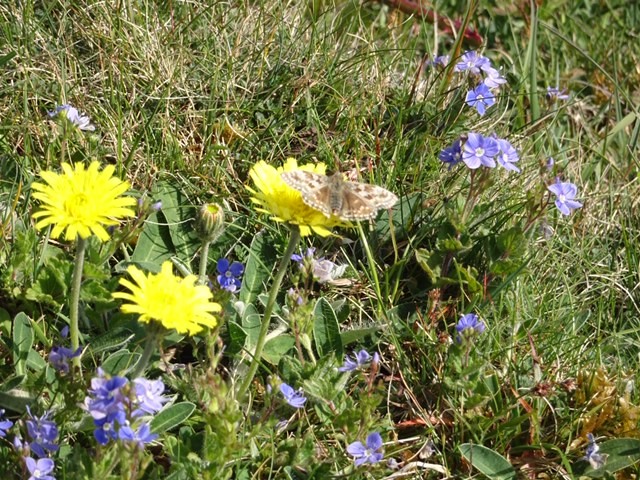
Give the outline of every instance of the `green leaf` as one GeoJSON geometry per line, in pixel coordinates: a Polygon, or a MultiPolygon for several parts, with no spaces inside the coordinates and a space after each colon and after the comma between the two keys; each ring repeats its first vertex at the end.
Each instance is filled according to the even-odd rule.
{"type": "Polygon", "coordinates": [[[262,357],[265,361],[273,365],[277,365],[283,356],[293,348],[295,344],[295,338],[289,335],[280,335],[274,338],[273,338],[266,342],[263,350],[262,357]]]}
{"type": "Polygon", "coordinates": [[[261,316],[257,311],[254,305],[250,304],[245,307],[242,317],[242,328],[245,333],[246,337],[244,346],[250,351],[252,351],[256,345],[261,324],[261,316]]]}
{"type": "Polygon", "coordinates": [[[192,402],[181,402],[166,408],[158,413],[151,422],[150,426],[153,433],[162,433],[171,429],[179,425],[188,419],[193,413],[196,407],[192,402]]]}
{"type": "Polygon", "coordinates": [[[276,252],[270,241],[266,239],[264,233],[260,232],[254,238],[251,244],[243,277],[242,284],[239,294],[239,300],[248,305],[254,304],[259,294],[265,291],[265,285],[271,274],[272,268],[276,260],[276,252]]]}
{"type": "Polygon", "coordinates": [[[26,406],[31,404],[34,402],[35,398],[25,391],[16,389],[8,392],[0,392],[0,407],[16,412],[22,412],[26,411],[26,406]]]}
{"type": "Polygon", "coordinates": [[[333,353],[340,359],[343,355],[343,348],[339,325],[336,314],[331,305],[325,298],[320,298],[315,305],[313,315],[314,319],[313,328],[313,332],[316,350],[320,357],[333,353]]]}
{"type": "Polygon", "coordinates": [[[167,180],[162,180],[157,183],[152,191],[152,195],[154,200],[162,202],[162,211],[167,221],[169,233],[175,254],[178,258],[188,265],[190,265],[190,261],[200,245],[200,241],[196,235],[193,223],[196,215],[196,209],[185,195],[184,188],[175,181],[167,180]]]}
{"type": "Polygon", "coordinates": [[[174,249],[167,225],[167,221],[162,211],[158,211],[150,215],[145,223],[143,230],[139,236],[133,253],[130,260],[138,265],[151,264],[157,266],[161,265],[163,261],[170,259],[173,255],[174,249]]]}
{"type": "Polygon", "coordinates": [[[47,364],[40,354],[32,349],[28,353],[27,358],[26,365],[32,370],[36,372],[40,372],[46,368],[47,364]]]}
{"type": "Polygon", "coordinates": [[[118,375],[134,366],[141,355],[137,353],[132,353],[127,350],[122,350],[112,354],[105,359],[102,364],[102,369],[107,373],[113,375],[118,375]]]}
{"type": "Polygon", "coordinates": [[[496,452],[488,448],[481,445],[475,445],[467,443],[459,446],[459,449],[464,458],[469,462],[477,469],[492,480],[507,480],[516,478],[516,472],[510,463],[502,456],[496,452]]]}
{"type": "Polygon", "coordinates": [[[247,337],[247,333],[240,325],[230,320],[227,324],[227,332],[228,338],[227,342],[227,347],[225,350],[225,354],[232,357],[236,355],[241,351],[245,344],[247,337]]]}
{"type": "Polygon", "coordinates": [[[21,312],[15,316],[13,323],[13,359],[15,366],[16,375],[22,375],[26,373],[26,367],[28,356],[33,344],[34,339],[34,335],[30,319],[25,313],[21,312]]]}
{"type": "Polygon", "coordinates": [[[102,335],[95,337],[90,340],[90,352],[94,355],[104,352],[118,349],[129,342],[135,335],[130,330],[122,328],[116,328],[116,329],[109,331],[102,335]]]}
{"type": "Polygon", "coordinates": [[[370,328],[360,329],[346,330],[340,334],[343,346],[351,344],[356,342],[368,336],[375,334],[380,331],[380,327],[372,327],[370,328]]]}

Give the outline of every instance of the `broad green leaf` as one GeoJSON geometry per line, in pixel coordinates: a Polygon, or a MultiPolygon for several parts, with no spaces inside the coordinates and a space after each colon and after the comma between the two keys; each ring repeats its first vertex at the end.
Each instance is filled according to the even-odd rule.
{"type": "Polygon", "coordinates": [[[273,365],[277,365],[283,356],[293,348],[295,344],[295,338],[289,335],[284,334],[276,337],[266,342],[263,350],[262,357],[265,361],[273,365]]]}
{"type": "Polygon", "coordinates": [[[245,344],[247,337],[247,333],[240,325],[230,320],[227,324],[227,331],[228,337],[227,346],[225,350],[225,354],[234,357],[232,356],[236,355],[241,352],[245,344]]]}
{"type": "Polygon", "coordinates": [[[22,375],[26,373],[26,367],[28,356],[33,344],[34,338],[34,334],[30,319],[25,313],[21,312],[15,316],[13,323],[13,358],[17,375],[22,375]]]}
{"type": "Polygon", "coordinates": [[[32,404],[36,399],[27,392],[22,390],[15,389],[7,392],[0,392],[0,408],[2,408],[16,412],[22,412],[26,411],[26,406],[32,404]]]}
{"type": "Polygon", "coordinates": [[[459,446],[459,449],[464,458],[478,470],[488,477],[493,480],[507,480],[516,478],[516,472],[510,463],[502,456],[496,452],[488,448],[481,445],[475,445],[467,443],[459,446]]]}
{"type": "Polygon", "coordinates": [[[150,264],[158,266],[164,261],[169,259],[173,256],[174,248],[163,211],[159,211],[150,215],[138,239],[133,253],[131,256],[131,261],[139,265],[150,264]]]}
{"type": "Polygon", "coordinates": [[[90,339],[89,345],[91,354],[95,355],[107,351],[115,350],[120,348],[129,342],[135,335],[130,330],[121,328],[117,328],[107,332],[104,334],[90,339]]]}
{"type": "Polygon", "coordinates": [[[107,373],[113,375],[118,375],[135,365],[141,354],[129,352],[128,350],[121,350],[112,354],[105,359],[102,364],[102,369],[107,373]]]}
{"type": "Polygon", "coordinates": [[[331,305],[326,299],[320,298],[317,302],[314,308],[313,319],[313,333],[316,351],[320,357],[333,353],[340,359],[343,355],[343,348],[339,325],[336,314],[331,305]]]}
{"type": "Polygon", "coordinates": [[[162,202],[162,212],[167,222],[167,226],[163,226],[168,230],[174,250],[176,256],[189,266],[191,259],[200,245],[200,242],[195,232],[194,223],[196,213],[196,209],[187,198],[181,185],[169,180],[162,180],[157,183],[152,191],[152,195],[154,200],[162,202]]]}
{"type": "Polygon", "coordinates": [[[243,312],[242,321],[242,328],[246,335],[245,346],[248,350],[252,351],[256,344],[261,324],[261,316],[257,311],[253,304],[248,304],[243,312]]]}
{"type": "Polygon", "coordinates": [[[23,375],[19,376],[14,376],[4,381],[0,386],[0,392],[6,392],[12,389],[17,387],[23,383],[27,377],[23,375]]]}
{"type": "Polygon", "coordinates": [[[380,327],[373,327],[369,328],[361,329],[356,329],[343,331],[340,335],[343,346],[351,344],[363,339],[368,336],[376,334],[380,331],[380,327]]]}
{"type": "Polygon", "coordinates": [[[266,288],[265,286],[271,274],[271,272],[276,260],[276,253],[270,241],[266,239],[264,233],[260,232],[254,238],[251,244],[239,294],[239,300],[248,305],[254,304],[259,294],[263,293],[266,288]]]}
{"type": "Polygon", "coordinates": [[[158,413],[151,422],[150,426],[153,433],[162,433],[171,429],[179,425],[188,419],[193,413],[196,407],[192,402],[181,402],[168,407],[158,413]]]}
{"type": "Polygon", "coordinates": [[[45,369],[47,365],[45,361],[39,353],[32,349],[28,353],[26,365],[32,370],[36,372],[40,372],[45,369]]]}

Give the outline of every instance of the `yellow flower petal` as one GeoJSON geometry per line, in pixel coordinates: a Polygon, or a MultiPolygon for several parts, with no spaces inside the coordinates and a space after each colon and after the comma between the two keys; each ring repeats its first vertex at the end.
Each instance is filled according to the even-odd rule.
{"type": "Polygon", "coordinates": [[[211,301],[212,294],[209,288],[203,285],[196,285],[197,278],[194,274],[184,277],[174,276],[171,262],[167,261],[162,264],[161,271],[156,274],[150,273],[146,274],[133,265],[126,268],[133,281],[122,278],[119,283],[131,292],[116,292],[112,294],[114,298],[119,298],[131,303],[124,303],[121,307],[121,312],[138,314],[140,322],[147,323],[153,320],[159,322],[167,329],[174,329],[181,333],[192,335],[201,331],[205,327],[213,327],[217,326],[217,319],[210,313],[222,311],[221,305],[211,301]]]}
{"type": "Polygon", "coordinates": [[[305,204],[300,192],[288,186],[280,176],[285,171],[302,170],[324,174],[327,167],[321,163],[315,165],[309,164],[298,166],[295,158],[288,158],[282,167],[276,168],[263,161],[256,163],[248,173],[256,189],[247,186],[248,191],[254,196],[250,199],[258,206],[257,211],[269,214],[273,220],[298,225],[302,236],[310,235],[312,231],[322,236],[331,235],[331,228],[338,226],[345,226],[346,224],[335,217],[328,218],[321,212],[305,204]]]}
{"type": "Polygon", "coordinates": [[[129,188],[129,184],[113,176],[115,168],[112,164],[100,171],[99,162],[95,161],[86,169],[83,163],[76,164],[74,169],[69,163],[62,163],[63,174],[47,171],[41,171],[40,176],[44,183],[34,182],[32,185],[33,197],[41,202],[41,209],[33,214],[33,218],[37,220],[35,228],[42,229],[52,225],[51,238],[59,238],[64,233],[65,240],[75,240],[78,235],[83,238],[94,235],[105,242],[110,238],[105,226],[117,225],[121,217],[133,217],[136,213],[130,208],[137,203],[133,197],[122,196],[129,188]]]}

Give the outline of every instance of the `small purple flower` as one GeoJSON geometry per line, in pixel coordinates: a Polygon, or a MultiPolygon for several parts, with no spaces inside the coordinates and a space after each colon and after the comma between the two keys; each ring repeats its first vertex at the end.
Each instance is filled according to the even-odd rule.
{"type": "Polygon", "coordinates": [[[24,457],[25,463],[30,475],[29,480],[55,480],[55,477],[48,474],[54,470],[55,466],[53,459],[48,458],[43,458],[36,460],[31,457],[24,457]]]}
{"type": "Polygon", "coordinates": [[[519,156],[517,151],[509,141],[502,139],[497,139],[498,146],[500,150],[497,156],[498,163],[504,168],[511,171],[520,172],[520,168],[514,164],[519,161],[519,156]]]}
{"type": "Polygon", "coordinates": [[[466,51],[460,58],[460,62],[455,65],[454,70],[457,72],[468,71],[473,74],[476,75],[480,74],[480,69],[484,66],[490,65],[490,60],[487,58],[478,54],[476,51],[466,51]]]}
{"type": "Polygon", "coordinates": [[[471,107],[475,108],[480,116],[484,115],[487,108],[495,104],[495,96],[483,82],[474,89],[467,92],[465,102],[471,107]]]}
{"type": "Polygon", "coordinates": [[[296,306],[301,306],[304,302],[304,300],[302,296],[298,290],[291,287],[287,292],[287,298],[289,302],[287,303],[291,306],[298,305],[296,306]]]}
{"type": "Polygon", "coordinates": [[[441,151],[438,157],[443,163],[447,164],[449,169],[450,169],[457,164],[462,161],[462,157],[461,140],[457,138],[452,145],[446,148],[441,151]]]}
{"type": "Polygon", "coordinates": [[[121,390],[128,382],[127,378],[116,376],[109,378],[105,378],[102,369],[98,368],[98,377],[94,377],[91,381],[91,388],[88,392],[95,398],[85,397],[85,404],[89,412],[95,420],[101,420],[108,416],[112,412],[123,410],[126,399],[121,390]]]}
{"type": "Polygon", "coordinates": [[[293,261],[298,263],[302,266],[303,261],[306,259],[312,259],[315,252],[315,248],[311,247],[307,249],[306,253],[302,253],[302,251],[301,250],[301,254],[292,254],[291,259],[293,261]]]}
{"type": "Polygon", "coordinates": [[[546,96],[549,101],[553,101],[564,100],[562,101],[569,99],[569,96],[566,92],[566,88],[561,90],[557,87],[547,86],[547,92],[546,96]]]}
{"type": "Polygon", "coordinates": [[[459,344],[464,340],[471,340],[476,336],[482,334],[485,330],[485,325],[476,314],[471,313],[462,315],[455,328],[458,334],[456,338],[459,344]]]}
{"type": "Polygon", "coordinates": [[[67,324],[65,327],[64,326],[60,332],[61,339],[62,338],[67,338],[69,334],[70,327],[67,324]]]}
{"type": "Polygon", "coordinates": [[[489,137],[485,137],[478,133],[470,132],[463,148],[462,159],[467,166],[472,169],[476,169],[483,165],[487,167],[492,168],[496,166],[494,158],[498,153],[499,148],[495,139],[489,137]]]}
{"type": "Polygon", "coordinates": [[[94,423],[95,427],[94,434],[95,439],[102,445],[106,445],[109,441],[118,439],[117,430],[119,426],[126,425],[127,421],[124,410],[115,410],[108,413],[104,418],[98,419],[94,419],[94,423]]]}
{"type": "Polygon", "coordinates": [[[64,104],[56,107],[53,111],[48,112],[49,117],[53,118],[59,115],[63,116],[70,122],[76,126],[81,130],[86,131],[95,131],[95,126],[91,124],[88,116],[84,116],[79,114],[78,110],[74,107],[68,104],[64,104]]]}
{"type": "Polygon", "coordinates": [[[240,278],[244,271],[243,263],[237,262],[230,263],[227,259],[223,258],[217,261],[217,270],[219,274],[217,277],[218,282],[222,289],[226,290],[232,293],[240,289],[241,285],[241,281],[240,278]]]}
{"type": "Polygon", "coordinates": [[[347,446],[347,452],[354,457],[356,467],[366,463],[374,464],[380,462],[383,458],[384,454],[382,452],[378,452],[382,447],[383,444],[381,436],[378,432],[374,432],[369,434],[364,445],[359,441],[354,442],[347,446]]]}
{"type": "Polygon", "coordinates": [[[317,260],[313,259],[311,266],[311,270],[314,280],[321,284],[333,281],[341,277],[344,273],[348,265],[339,265],[327,259],[319,259],[317,260]]]}
{"type": "Polygon", "coordinates": [[[31,440],[30,445],[30,449],[36,456],[41,458],[47,456],[49,452],[53,452],[57,451],[59,447],[55,443],[58,436],[58,428],[55,422],[48,419],[52,412],[47,412],[39,418],[31,413],[30,408],[27,406],[27,411],[30,418],[26,421],[27,431],[31,440]]]}
{"type": "Polygon", "coordinates": [[[577,188],[575,184],[567,182],[560,182],[560,178],[556,178],[556,183],[552,184],[547,187],[556,197],[555,204],[562,215],[570,215],[571,211],[580,208],[584,205],[574,199],[577,194],[577,188]]]}
{"type": "Polygon", "coordinates": [[[302,408],[307,400],[303,395],[303,393],[301,389],[297,391],[287,384],[283,382],[280,386],[280,390],[284,397],[286,402],[291,406],[295,408],[302,408]]]}
{"type": "Polygon", "coordinates": [[[379,356],[377,352],[372,357],[366,350],[362,349],[351,357],[349,356],[345,356],[344,364],[337,370],[341,372],[353,371],[357,369],[361,368],[370,363],[377,363],[379,360],[379,356]]]}
{"type": "Polygon", "coordinates": [[[448,55],[440,55],[442,56],[437,56],[435,57],[431,60],[426,63],[427,66],[436,67],[440,67],[444,68],[445,67],[449,64],[450,60],[450,56],[448,55]]]}
{"type": "Polygon", "coordinates": [[[492,67],[482,69],[486,75],[483,81],[484,85],[485,85],[489,88],[498,88],[502,85],[506,83],[507,81],[501,74],[498,70],[492,67]]]}
{"type": "Polygon", "coordinates": [[[0,409],[0,437],[4,438],[6,435],[7,430],[8,430],[13,426],[13,422],[9,420],[1,420],[4,415],[5,411],[4,409],[0,409]]]}
{"type": "Polygon", "coordinates": [[[151,433],[149,425],[145,423],[140,426],[136,432],[129,426],[123,426],[119,431],[118,435],[120,439],[125,441],[134,443],[140,448],[144,448],[145,444],[149,443],[158,438],[158,434],[151,433]]]}
{"type": "Polygon", "coordinates": [[[161,410],[164,404],[170,400],[169,398],[163,395],[165,388],[164,383],[160,380],[148,380],[144,378],[136,378],[133,381],[138,408],[132,413],[132,418],[146,414],[153,414],[161,410]]]}
{"type": "Polygon", "coordinates": [[[80,355],[82,348],[80,347],[74,351],[68,348],[60,346],[53,346],[49,354],[48,360],[55,369],[60,372],[67,373],[69,372],[69,360],[74,358],[80,355]]]}
{"type": "Polygon", "coordinates": [[[555,164],[555,159],[554,161],[553,157],[548,157],[546,161],[545,166],[548,171],[551,171],[553,168],[555,164]]]}
{"type": "Polygon", "coordinates": [[[599,447],[596,443],[595,437],[590,433],[588,433],[587,436],[589,443],[588,447],[586,448],[585,455],[582,459],[588,461],[593,469],[597,469],[603,467],[609,454],[603,454],[599,453],[599,447]]]}

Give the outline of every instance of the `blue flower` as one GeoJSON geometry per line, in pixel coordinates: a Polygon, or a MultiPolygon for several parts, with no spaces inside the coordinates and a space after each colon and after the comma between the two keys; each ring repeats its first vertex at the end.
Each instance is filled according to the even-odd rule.
{"type": "Polygon", "coordinates": [[[13,422],[9,420],[1,420],[1,419],[4,415],[5,411],[4,409],[0,409],[0,437],[4,438],[6,435],[7,430],[8,430],[13,426],[13,422]]]}
{"type": "Polygon", "coordinates": [[[602,467],[605,463],[608,456],[608,454],[603,454],[599,453],[599,447],[596,443],[595,438],[592,433],[588,433],[587,436],[589,444],[585,452],[585,456],[581,459],[588,461],[593,469],[597,469],[602,467]]]}
{"type": "Polygon", "coordinates": [[[53,470],[55,468],[55,464],[53,460],[49,458],[43,458],[36,460],[31,457],[25,457],[25,463],[30,475],[29,480],[55,480],[55,477],[49,475],[53,470]]]}
{"type": "Polygon", "coordinates": [[[498,70],[494,68],[489,66],[488,68],[483,68],[482,70],[486,75],[483,81],[484,85],[485,85],[489,88],[499,88],[501,85],[506,83],[507,81],[501,74],[498,70]]]}
{"type": "Polygon", "coordinates": [[[119,427],[127,424],[127,419],[124,410],[113,410],[104,417],[100,419],[94,419],[94,426],[96,427],[94,431],[94,438],[102,445],[106,445],[111,440],[115,440],[119,437],[117,431],[119,427]]]}
{"type": "Polygon", "coordinates": [[[134,443],[140,448],[144,448],[144,445],[151,442],[160,436],[157,434],[151,433],[149,425],[145,423],[140,426],[136,432],[129,426],[123,426],[119,431],[119,438],[122,440],[134,443]]]}
{"type": "Polygon", "coordinates": [[[132,413],[132,417],[135,417],[146,414],[153,414],[161,410],[164,404],[170,400],[169,398],[163,395],[165,388],[164,383],[160,380],[148,380],[144,378],[137,378],[133,380],[136,399],[139,407],[132,413]]]}
{"type": "Polygon", "coordinates": [[[124,410],[126,398],[121,390],[128,382],[127,378],[116,376],[109,378],[105,378],[102,369],[98,369],[99,376],[91,380],[91,388],[88,392],[95,397],[85,397],[85,404],[89,412],[95,420],[102,420],[110,414],[117,411],[124,410]]]}
{"type": "Polygon", "coordinates": [[[555,162],[554,158],[550,156],[551,157],[548,157],[546,161],[545,166],[548,171],[551,171],[553,168],[555,164],[555,162]]]}
{"type": "Polygon", "coordinates": [[[68,104],[64,104],[56,107],[53,111],[48,112],[49,117],[53,118],[59,115],[63,116],[70,122],[76,126],[81,130],[88,131],[95,131],[95,126],[91,124],[88,116],[84,116],[79,114],[78,110],[74,107],[68,104]]]}
{"type": "Polygon", "coordinates": [[[374,432],[369,434],[364,445],[359,441],[354,442],[347,446],[347,452],[354,457],[356,467],[366,463],[374,464],[380,462],[383,458],[383,452],[378,452],[382,447],[383,443],[380,433],[374,432]]]}
{"type": "Polygon", "coordinates": [[[307,400],[304,396],[301,390],[296,391],[292,387],[285,383],[280,384],[280,390],[284,397],[286,402],[291,406],[295,408],[302,408],[307,400]]]}
{"type": "Polygon", "coordinates": [[[566,95],[566,89],[561,90],[557,87],[553,87],[549,86],[547,88],[547,92],[546,96],[549,101],[566,100],[570,97],[567,93],[566,95]]]}
{"type": "Polygon", "coordinates": [[[489,59],[485,57],[480,55],[475,51],[466,51],[460,58],[460,62],[455,65],[454,70],[457,72],[468,71],[473,74],[476,75],[480,74],[480,71],[483,66],[485,67],[490,66],[491,63],[489,59]]]}
{"type": "Polygon", "coordinates": [[[217,278],[219,284],[223,289],[233,293],[241,288],[241,281],[239,277],[243,274],[244,270],[243,264],[239,262],[234,262],[231,264],[227,259],[223,258],[217,261],[217,270],[219,274],[217,278]]]}
{"type": "Polygon", "coordinates": [[[67,373],[69,372],[69,360],[76,357],[80,355],[82,348],[80,347],[74,351],[68,348],[60,346],[53,346],[49,354],[48,360],[54,368],[60,372],[67,373]]]}
{"type": "Polygon", "coordinates": [[[487,108],[495,104],[495,96],[483,82],[474,89],[467,92],[465,102],[471,107],[475,108],[481,117],[485,114],[487,108]]]}
{"type": "Polygon", "coordinates": [[[55,444],[58,436],[58,428],[55,422],[48,419],[52,412],[47,412],[39,418],[31,413],[30,408],[27,406],[27,411],[30,418],[26,421],[27,431],[31,439],[30,446],[31,451],[38,457],[46,457],[49,452],[54,452],[58,450],[59,446],[55,444]]]}
{"type": "Polygon", "coordinates": [[[517,151],[509,141],[502,139],[496,139],[500,151],[497,156],[498,163],[504,168],[511,171],[520,172],[520,168],[515,165],[515,162],[519,161],[519,156],[517,151]]]}
{"type": "Polygon", "coordinates": [[[470,313],[462,316],[456,325],[457,336],[456,339],[458,343],[462,343],[463,340],[472,340],[476,336],[482,334],[485,330],[485,324],[480,320],[476,314],[470,313]]]}
{"type": "Polygon", "coordinates": [[[365,350],[363,349],[353,355],[353,358],[346,356],[344,362],[342,366],[338,368],[338,371],[343,372],[352,371],[363,367],[371,362],[376,363],[379,361],[379,356],[377,352],[372,356],[365,350]]]}
{"type": "Polygon", "coordinates": [[[292,254],[291,256],[291,260],[295,262],[300,264],[302,266],[303,261],[306,259],[312,259],[314,255],[316,249],[312,247],[311,247],[307,249],[306,253],[302,253],[302,251],[301,250],[301,254],[292,254]]]}
{"type": "Polygon", "coordinates": [[[462,156],[463,161],[470,169],[476,169],[483,165],[487,167],[492,168],[496,166],[494,158],[498,153],[499,148],[497,142],[493,138],[481,136],[481,134],[470,132],[464,146],[462,156]]]}
{"type": "Polygon", "coordinates": [[[431,60],[426,63],[426,66],[436,67],[440,67],[444,68],[445,67],[449,64],[450,60],[450,56],[448,55],[440,55],[442,56],[437,56],[435,57],[431,60]]]}
{"type": "Polygon", "coordinates": [[[556,178],[556,183],[552,184],[547,187],[556,197],[555,204],[562,215],[569,215],[572,210],[580,208],[584,205],[574,199],[577,194],[577,188],[575,184],[567,182],[560,182],[560,178],[556,178]]]}
{"type": "Polygon", "coordinates": [[[447,164],[450,169],[457,164],[462,161],[462,157],[461,140],[457,138],[452,145],[446,148],[441,151],[438,157],[443,163],[447,164]]]}

